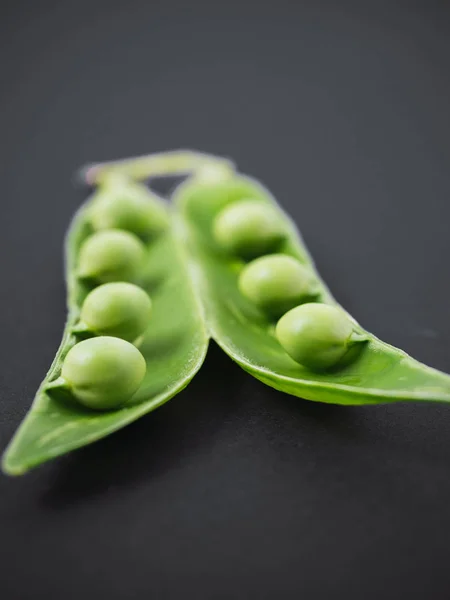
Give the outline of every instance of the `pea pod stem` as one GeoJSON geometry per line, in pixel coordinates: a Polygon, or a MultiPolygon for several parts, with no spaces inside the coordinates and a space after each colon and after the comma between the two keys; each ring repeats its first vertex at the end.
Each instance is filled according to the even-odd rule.
{"type": "Polygon", "coordinates": [[[50,382],[46,385],[46,393],[54,391],[59,392],[68,392],[70,391],[70,387],[67,381],[61,376],[56,379],[50,382]]]}
{"type": "Polygon", "coordinates": [[[349,341],[349,345],[353,345],[361,343],[366,342],[369,340],[369,336],[364,333],[354,331],[351,336],[349,341]]]}
{"type": "Polygon", "coordinates": [[[91,333],[91,329],[86,324],[81,321],[80,321],[74,325],[71,329],[71,332],[75,335],[80,335],[82,336],[91,333]]]}
{"type": "Polygon", "coordinates": [[[226,173],[234,171],[234,163],[228,159],[209,154],[186,150],[176,150],[159,153],[155,153],[122,160],[90,164],[80,170],[80,177],[83,182],[92,185],[100,183],[105,175],[112,173],[119,173],[136,180],[144,180],[149,178],[190,174],[205,169],[226,173]]]}

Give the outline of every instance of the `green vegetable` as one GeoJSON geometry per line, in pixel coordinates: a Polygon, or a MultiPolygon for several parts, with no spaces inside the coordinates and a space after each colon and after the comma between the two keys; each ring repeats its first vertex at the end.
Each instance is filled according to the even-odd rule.
{"type": "Polygon", "coordinates": [[[355,346],[367,341],[365,337],[355,331],[354,325],[343,310],[331,305],[314,303],[306,303],[287,312],[278,322],[276,328],[276,336],[280,344],[295,361],[312,370],[325,370],[342,365],[344,360],[355,346]]]}
{"type": "Polygon", "coordinates": [[[113,173],[103,179],[91,200],[92,204],[89,212],[90,222],[95,230],[112,229],[120,229],[129,231],[145,239],[152,238],[161,233],[168,226],[168,219],[167,212],[156,198],[154,194],[150,193],[146,186],[130,181],[122,175],[113,173]]]}
{"type": "MultiPolygon", "coordinates": [[[[192,217],[197,221],[200,226],[208,225],[210,227],[209,221],[204,223],[203,221],[212,210],[216,216],[221,210],[235,202],[245,199],[252,198],[253,200],[264,199],[264,192],[250,181],[242,178],[237,178],[228,169],[224,171],[219,171],[213,179],[202,178],[202,171],[196,176],[189,178],[183,186],[184,194],[192,209],[192,217]]],[[[210,240],[215,245],[217,245],[213,237],[211,232],[210,240]]]]}
{"type": "MultiPolygon", "coordinates": [[[[79,321],[81,308],[91,289],[89,284],[77,276],[80,252],[87,240],[93,237],[89,217],[89,202],[75,215],[66,238],[65,251],[66,276],[68,289],[68,318],[62,342],[50,370],[39,388],[32,406],[3,457],[3,470],[10,475],[20,475],[39,464],[106,436],[157,408],[181,391],[190,381],[202,364],[207,350],[208,338],[204,323],[202,308],[191,278],[191,271],[177,232],[172,225],[145,246],[138,240],[138,248],[145,248],[146,261],[138,278],[143,289],[152,299],[152,316],[139,348],[146,362],[146,375],[132,398],[115,410],[94,411],[79,404],[59,379],[65,357],[79,338],[71,332],[79,321]]],[[[111,231],[93,234],[97,236],[110,235],[111,231]]],[[[123,233],[135,242],[133,234],[123,233]]]]}
{"type": "Polygon", "coordinates": [[[130,343],[116,337],[102,336],[82,341],[71,348],[65,358],[61,370],[61,376],[57,381],[57,386],[48,386],[47,391],[60,387],[66,389],[83,405],[89,408],[99,410],[106,410],[115,408],[127,402],[137,390],[143,381],[146,371],[146,363],[144,358],[137,348],[130,343]]]}
{"type": "MultiPolygon", "coordinates": [[[[82,173],[86,181],[106,186],[118,175],[139,180],[149,176],[197,172],[176,190],[174,219],[155,237],[143,235],[146,245],[132,233],[122,230],[93,231],[96,218],[90,204],[81,208],[73,220],[66,239],[66,272],[68,291],[68,318],[61,346],[29,412],[3,456],[3,470],[16,476],[43,462],[108,435],[166,402],[187,385],[204,361],[209,335],[246,371],[276,389],[311,400],[341,404],[366,404],[407,400],[450,401],[450,377],[420,363],[362,329],[354,319],[338,306],[319,276],[295,226],[264,187],[256,181],[233,173],[230,161],[187,151],[181,151],[91,166],[82,173]],[[83,305],[93,285],[124,277],[137,281],[152,300],[152,318],[139,347],[146,364],[145,376],[133,395],[133,388],[140,377],[139,351],[126,341],[114,337],[113,347],[121,346],[119,368],[116,350],[106,358],[103,354],[105,338],[97,337],[76,344],[86,324],[79,318],[91,312],[83,305]],[[286,313],[276,326],[276,316],[291,290],[283,273],[292,267],[281,267],[272,280],[262,285],[258,275],[248,276],[256,262],[246,266],[241,259],[275,251],[299,262],[303,269],[302,278],[305,294],[313,293],[317,304],[305,304],[286,313]],[[227,227],[225,216],[232,207],[242,213],[233,228],[227,227]],[[249,204],[258,216],[246,222],[245,215],[249,204]],[[118,372],[130,368],[122,382],[118,372]],[[90,357],[87,363],[79,360],[79,355],[90,357]],[[104,410],[110,401],[116,410],[104,410]],[[100,410],[81,405],[80,400],[100,410]],[[96,353],[83,352],[94,346],[96,353]],[[260,218],[261,228],[253,225],[260,218]],[[107,385],[115,389],[106,394],[107,385]],[[271,228],[266,217],[271,214],[271,228]]],[[[105,315],[123,311],[105,301],[105,315]]],[[[133,308],[130,304],[127,308],[142,325],[133,308]]],[[[111,335],[106,344],[111,350],[111,335]]]]}
{"type": "Polygon", "coordinates": [[[148,294],[141,288],[131,283],[119,282],[102,284],[89,293],[83,303],[80,316],[80,323],[73,329],[75,333],[114,336],[132,342],[138,339],[145,331],[149,325],[149,321],[151,314],[151,300],[148,294]]]}
{"type": "Polygon", "coordinates": [[[118,229],[116,230],[107,230],[96,233],[87,238],[80,249],[77,274],[80,278],[98,283],[103,283],[115,281],[135,281],[142,270],[146,254],[144,244],[133,234],[118,229]]]}
{"type": "Polygon", "coordinates": [[[275,317],[280,316],[292,308],[314,298],[319,292],[314,274],[293,257],[282,254],[274,254],[261,257],[251,262],[242,269],[238,283],[241,293],[262,310],[275,317]]]}
{"type": "Polygon", "coordinates": [[[244,259],[250,259],[276,250],[285,236],[283,224],[278,215],[271,206],[256,199],[245,199],[225,207],[217,216],[214,221],[213,230],[216,240],[224,250],[244,259]]]}
{"type": "MultiPolygon", "coordinates": [[[[367,339],[366,344],[355,344],[355,353],[350,353],[343,365],[329,371],[314,372],[293,360],[279,342],[275,334],[276,319],[259,309],[239,288],[240,275],[245,266],[230,254],[219,253],[213,233],[215,220],[219,212],[217,199],[222,197],[222,185],[220,181],[209,187],[209,204],[205,198],[202,189],[192,180],[180,185],[174,195],[180,227],[185,233],[185,244],[199,269],[198,284],[205,307],[208,326],[212,336],[227,354],[248,372],[268,385],[287,393],[311,400],[340,404],[364,404],[413,400],[450,402],[450,377],[418,362],[403,352],[381,341],[364,330],[346,313],[355,334],[367,339]]],[[[236,189],[253,189],[261,202],[277,213],[287,235],[276,252],[296,258],[317,279],[317,302],[333,306],[337,304],[316,271],[312,260],[295,226],[266,189],[254,179],[236,175],[234,183],[227,181],[226,188],[234,185],[236,189]]],[[[250,197],[246,190],[242,199],[250,197]]]]}

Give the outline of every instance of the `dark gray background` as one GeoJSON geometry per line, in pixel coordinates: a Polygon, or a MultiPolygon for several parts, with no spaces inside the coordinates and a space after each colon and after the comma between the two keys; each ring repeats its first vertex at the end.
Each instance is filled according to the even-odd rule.
{"type": "MultiPolygon", "coordinates": [[[[242,170],[261,178],[296,219],[326,281],[339,299],[369,330],[433,366],[450,372],[449,268],[450,126],[450,10],[447,2],[218,2],[179,1],[78,2],[38,0],[1,3],[0,16],[1,333],[0,444],[3,449],[21,420],[59,344],[65,314],[61,251],[64,231],[83,194],[70,183],[74,171],[81,163],[180,147],[191,147],[234,157],[242,170]]],[[[5,600],[142,599],[306,599],[448,599],[450,595],[450,407],[418,404],[353,408],[322,406],[283,395],[248,377],[212,346],[205,367],[185,392],[156,412],[109,438],[16,480],[0,477],[0,594],[5,600]]]]}

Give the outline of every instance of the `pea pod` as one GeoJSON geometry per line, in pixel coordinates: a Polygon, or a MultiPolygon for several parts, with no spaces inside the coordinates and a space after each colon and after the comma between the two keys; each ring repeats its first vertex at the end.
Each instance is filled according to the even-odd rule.
{"type": "MultiPolygon", "coordinates": [[[[366,331],[349,315],[339,307],[319,275],[295,225],[267,190],[255,180],[238,175],[225,177],[221,181],[206,183],[191,179],[180,185],[174,195],[180,229],[184,232],[185,243],[193,259],[199,265],[201,293],[204,303],[208,327],[213,338],[228,355],[250,374],[275,389],[310,400],[347,405],[369,404],[412,400],[435,401],[450,401],[450,376],[419,363],[404,352],[378,339],[366,331]],[[308,310],[300,311],[296,308],[284,316],[276,330],[276,320],[248,297],[262,289],[247,284],[242,274],[248,256],[230,252],[231,242],[225,248],[217,231],[217,223],[222,226],[224,213],[240,201],[246,205],[251,198],[263,204],[282,221],[285,235],[276,248],[269,251],[294,257],[314,280],[314,301],[342,310],[338,319],[331,309],[326,317],[335,329],[335,338],[332,353],[318,358],[309,357],[307,345],[299,351],[289,347],[299,342],[287,334],[287,328],[297,324],[302,317],[304,331],[314,331],[320,336],[320,327],[310,327],[304,317],[308,310]],[[353,343],[360,349],[337,369],[320,369],[344,354],[342,343],[347,351],[353,343]],[[303,358],[307,366],[298,363],[291,356],[303,358]],[[277,338],[277,334],[287,343],[284,348],[277,338]]],[[[251,242],[257,229],[252,227],[248,237],[251,242]]],[[[242,230],[237,227],[240,237],[239,244],[243,247],[242,230]]],[[[309,348],[316,352],[317,346],[309,348]]]]}
{"type": "MultiPolygon", "coordinates": [[[[189,265],[171,223],[155,238],[140,242],[145,251],[145,259],[134,282],[146,291],[151,299],[151,312],[147,329],[134,315],[124,323],[133,327],[122,336],[123,323],[118,323],[101,335],[119,335],[126,339],[145,329],[137,351],[129,342],[116,338],[98,338],[99,344],[90,344],[79,339],[97,335],[84,322],[80,328],[80,317],[85,299],[93,289],[93,284],[78,274],[80,252],[87,240],[96,235],[91,224],[90,209],[92,205],[89,201],[78,211],[71,224],[65,241],[65,267],[68,295],[68,317],[62,342],[52,365],[40,387],[30,410],[9,446],[3,458],[3,470],[10,475],[19,475],[45,461],[106,436],[158,407],[179,392],[186,386],[203,363],[208,343],[201,306],[191,281],[189,265]],[[130,400],[115,410],[95,411],[85,406],[109,407],[121,400],[111,393],[110,404],[91,398],[96,386],[87,388],[86,376],[95,378],[96,366],[101,357],[91,361],[91,370],[80,379],[76,371],[86,358],[80,355],[85,343],[90,353],[111,349],[99,340],[112,340],[117,348],[116,355],[110,353],[104,370],[110,386],[114,384],[114,393],[120,395],[120,389],[134,392],[135,384],[144,379],[130,400]],[[113,372],[115,363],[120,367],[128,353],[133,363],[125,376],[113,372]],[[81,390],[79,397],[86,405],[75,401],[68,390],[68,379],[74,379],[74,386],[79,385],[81,390]],[[70,354],[70,360],[64,362],[69,352],[75,348],[78,352],[70,354]],[[145,360],[146,370],[143,366],[139,350],[145,360]]],[[[95,298],[85,307],[84,314],[98,320],[93,304],[95,298]]],[[[116,302],[106,308],[111,314],[124,304],[123,295],[116,302]]],[[[158,214],[167,213],[166,204],[153,197],[152,202],[158,202],[158,214]]],[[[136,302],[142,305],[144,311],[150,311],[150,303],[139,297],[136,302]]],[[[131,299],[125,301],[132,314],[131,299]]],[[[120,293],[129,293],[128,287],[120,293]]]]}

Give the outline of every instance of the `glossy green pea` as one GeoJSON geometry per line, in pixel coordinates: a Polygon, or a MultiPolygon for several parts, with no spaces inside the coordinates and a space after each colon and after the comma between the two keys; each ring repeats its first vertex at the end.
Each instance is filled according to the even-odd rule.
{"type": "Polygon", "coordinates": [[[244,259],[249,259],[275,251],[285,236],[285,231],[281,220],[275,210],[268,204],[256,199],[244,199],[224,208],[215,218],[213,226],[213,233],[216,240],[221,247],[228,252],[244,259]]]}
{"type": "Polygon", "coordinates": [[[115,408],[130,400],[143,381],[146,371],[146,361],[138,349],[127,341],[114,337],[102,336],[83,341],[75,345],[68,353],[62,366],[61,377],[61,382],[67,386],[75,399],[88,408],[99,410],[106,410],[115,408]]]}
{"type": "Polygon", "coordinates": [[[161,201],[144,186],[128,180],[122,176],[115,174],[111,174],[102,183],[92,198],[89,212],[90,222],[95,230],[114,229],[120,229],[129,231],[142,238],[153,238],[166,228],[168,224],[167,212],[161,201]]]}
{"type": "Polygon", "coordinates": [[[355,333],[353,323],[343,310],[334,306],[315,303],[307,303],[292,309],[281,318],[276,327],[276,337],[281,345],[291,357],[297,362],[313,371],[330,369],[342,363],[352,346],[366,340],[363,335],[355,333]]]}
{"type": "Polygon", "coordinates": [[[225,176],[215,181],[202,179],[201,177],[192,177],[184,182],[178,189],[182,189],[184,202],[192,212],[191,215],[196,221],[203,224],[209,228],[212,226],[212,220],[218,215],[220,211],[234,203],[250,198],[256,200],[265,200],[267,195],[263,189],[257,183],[236,174],[231,173],[229,176],[225,176]]]}
{"type": "Polygon", "coordinates": [[[279,317],[289,310],[298,305],[313,299],[318,292],[317,282],[312,272],[303,266],[298,260],[291,256],[282,254],[272,254],[255,259],[243,268],[238,283],[241,293],[262,310],[272,316],[279,317]]]}
{"type": "Polygon", "coordinates": [[[73,330],[91,332],[97,335],[115,336],[134,343],[148,328],[152,305],[149,295],[141,288],[131,283],[119,282],[102,284],[89,293],[82,306],[80,317],[80,323],[73,330]]]}
{"type": "Polygon", "coordinates": [[[120,230],[106,230],[95,233],[84,242],[80,250],[78,266],[78,277],[85,279],[91,279],[98,283],[104,283],[116,281],[135,281],[138,277],[145,260],[145,245],[132,233],[120,230]]]}

